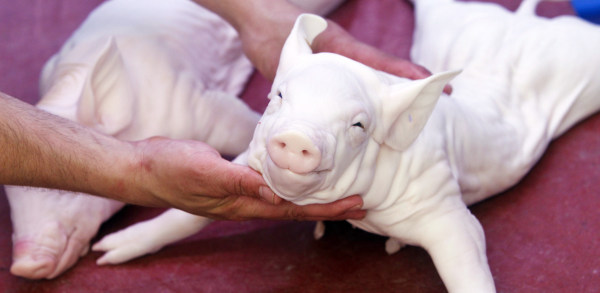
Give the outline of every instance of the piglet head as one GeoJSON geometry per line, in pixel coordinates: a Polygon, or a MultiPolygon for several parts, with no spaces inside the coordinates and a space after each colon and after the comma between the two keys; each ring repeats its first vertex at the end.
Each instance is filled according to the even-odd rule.
{"type": "Polygon", "coordinates": [[[248,165],[261,173],[274,192],[283,198],[299,204],[323,203],[331,202],[350,195],[364,193],[372,181],[380,148],[385,145],[398,151],[406,150],[416,138],[425,124],[442,92],[444,86],[456,73],[439,74],[423,80],[411,81],[382,73],[350,59],[331,53],[313,53],[309,45],[315,37],[326,28],[326,20],[314,15],[304,14],[298,18],[284,46],[276,76],[269,97],[270,101],[257,127],[247,153],[248,165]]]}

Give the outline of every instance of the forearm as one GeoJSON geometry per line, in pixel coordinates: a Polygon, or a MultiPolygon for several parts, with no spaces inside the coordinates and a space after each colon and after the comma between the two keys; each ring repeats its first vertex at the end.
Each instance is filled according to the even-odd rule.
{"type": "Polygon", "coordinates": [[[120,199],[118,190],[123,184],[119,182],[125,177],[127,166],[133,165],[134,149],[132,145],[102,134],[60,117],[52,115],[4,94],[0,93],[0,184],[21,185],[62,189],[91,193],[113,198],[120,199]]]}
{"type": "Polygon", "coordinates": [[[326,205],[296,206],[290,203],[274,205],[258,198],[262,197],[270,202],[275,202],[273,193],[265,191],[266,186],[261,175],[246,167],[233,164],[222,159],[214,149],[200,142],[171,140],[164,138],[155,138],[129,143],[102,134],[60,117],[52,115],[6,95],[0,93],[0,184],[33,186],[68,190],[88,193],[139,205],[163,207],[171,206],[188,212],[213,218],[238,219],[268,218],[273,219],[362,219],[366,212],[358,210],[363,203],[359,195],[326,205]]]}
{"type": "MultiPolygon", "coordinates": [[[[256,0],[252,1],[230,0],[194,0],[199,4],[216,13],[229,22],[239,33],[246,56],[250,59],[259,72],[269,80],[273,80],[278,65],[280,52],[297,16],[308,10],[320,10],[324,12],[340,4],[341,0],[320,1],[282,0],[256,0]],[[295,6],[292,2],[297,3],[303,7],[295,6]],[[325,2],[327,6],[320,6],[325,2]]],[[[409,61],[392,56],[357,40],[337,24],[329,21],[327,29],[315,38],[311,48],[316,52],[330,52],[342,55],[377,69],[396,75],[413,79],[425,78],[430,75],[428,70],[409,61]]],[[[451,89],[448,85],[445,92],[450,93],[451,89]]]]}
{"type": "Polygon", "coordinates": [[[303,11],[286,0],[255,0],[251,1],[229,0],[193,0],[197,3],[214,12],[230,23],[239,33],[245,53],[259,72],[269,80],[273,80],[279,60],[279,56],[284,43],[296,19],[303,11]]]}
{"type": "Polygon", "coordinates": [[[251,1],[229,0],[193,0],[197,3],[217,14],[230,23],[238,32],[247,31],[257,31],[267,29],[278,29],[273,27],[263,28],[264,23],[274,23],[287,24],[288,28],[288,33],[295,19],[303,11],[286,0],[255,0],[251,1]]]}

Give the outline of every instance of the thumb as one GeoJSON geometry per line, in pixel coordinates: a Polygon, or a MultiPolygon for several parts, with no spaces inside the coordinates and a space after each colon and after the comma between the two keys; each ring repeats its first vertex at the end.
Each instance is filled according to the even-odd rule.
{"type": "Polygon", "coordinates": [[[265,200],[270,203],[277,204],[282,201],[268,186],[261,175],[261,174],[252,169],[247,166],[237,164],[227,161],[223,164],[218,164],[214,171],[222,175],[215,177],[222,181],[218,185],[222,187],[223,195],[229,195],[248,196],[265,200]]]}

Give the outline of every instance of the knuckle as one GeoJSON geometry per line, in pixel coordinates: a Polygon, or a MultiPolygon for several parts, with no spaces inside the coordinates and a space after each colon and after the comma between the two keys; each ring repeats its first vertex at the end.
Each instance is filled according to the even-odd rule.
{"type": "Polygon", "coordinates": [[[239,176],[238,176],[235,181],[234,187],[234,191],[236,195],[244,195],[245,193],[245,191],[243,177],[239,176]]]}
{"type": "Polygon", "coordinates": [[[206,209],[206,213],[208,213],[210,218],[220,220],[230,220],[235,216],[236,210],[235,208],[227,198],[218,199],[218,200],[210,205],[211,207],[206,209]]]}
{"type": "Polygon", "coordinates": [[[227,192],[231,195],[244,195],[246,194],[246,190],[244,182],[244,178],[242,175],[238,174],[231,174],[233,175],[229,176],[230,183],[225,186],[229,187],[227,188],[227,192]]]}
{"type": "Polygon", "coordinates": [[[246,218],[244,214],[245,210],[245,206],[243,202],[239,196],[234,199],[230,197],[226,200],[225,200],[219,211],[221,215],[229,220],[237,221],[242,220],[246,218]]]}
{"type": "Polygon", "coordinates": [[[294,207],[287,210],[287,214],[286,214],[289,219],[296,220],[302,220],[306,219],[306,214],[304,210],[300,207],[294,207]]]}

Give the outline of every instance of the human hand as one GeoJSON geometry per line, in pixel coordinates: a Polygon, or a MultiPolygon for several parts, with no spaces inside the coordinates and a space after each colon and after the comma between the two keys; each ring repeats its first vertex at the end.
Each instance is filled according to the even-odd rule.
{"type": "MultiPolygon", "coordinates": [[[[240,35],[244,52],[263,76],[272,81],[276,72],[282,47],[296,19],[303,11],[289,3],[281,2],[275,2],[279,4],[271,6],[272,11],[265,15],[259,13],[263,11],[258,9],[248,16],[251,21],[246,21],[241,24],[237,22],[235,17],[229,17],[230,22],[234,24],[240,35]]],[[[427,69],[408,60],[393,56],[360,41],[355,38],[335,22],[328,20],[328,25],[325,31],[316,37],[311,46],[314,52],[329,52],[339,54],[362,63],[378,70],[409,79],[421,79],[432,75],[427,69]]],[[[449,94],[452,88],[447,85],[444,91],[449,94]]]]}
{"type": "MultiPolygon", "coordinates": [[[[326,29],[314,39],[311,46],[314,52],[329,52],[339,54],[369,66],[377,70],[383,71],[394,75],[411,79],[422,79],[431,75],[431,72],[424,67],[411,62],[411,61],[390,55],[378,49],[357,40],[344,29],[336,23],[330,20],[326,20],[328,24],[326,29]]],[[[449,95],[452,91],[451,86],[447,85],[444,90],[449,95]]]]}
{"type": "Polygon", "coordinates": [[[259,218],[268,219],[325,220],[362,219],[366,212],[361,210],[363,200],[358,196],[352,196],[330,204],[299,206],[280,199],[268,188],[261,175],[248,167],[235,164],[221,158],[217,151],[202,142],[177,140],[156,137],[134,143],[139,155],[134,166],[134,182],[140,192],[136,198],[151,199],[150,202],[140,202],[140,204],[158,206],[172,206],[191,213],[215,219],[240,220],[259,218]]]}

